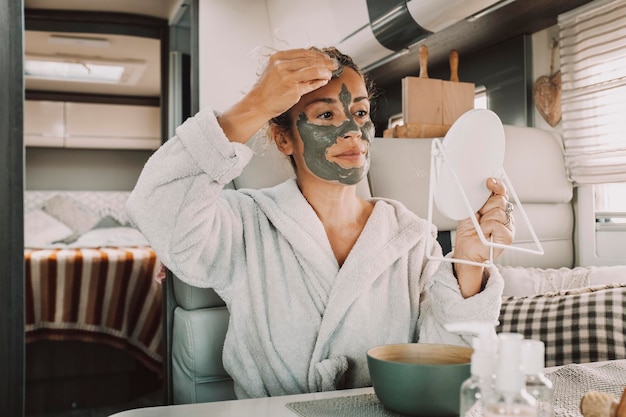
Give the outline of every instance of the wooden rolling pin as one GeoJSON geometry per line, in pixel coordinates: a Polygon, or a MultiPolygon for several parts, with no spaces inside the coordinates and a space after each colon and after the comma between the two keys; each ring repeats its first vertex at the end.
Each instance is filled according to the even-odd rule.
{"type": "Polygon", "coordinates": [[[455,82],[459,82],[458,71],[458,66],[459,60],[458,51],[454,50],[452,50],[449,55],[449,61],[451,74],[450,77],[450,81],[455,82]]]}
{"type": "Polygon", "coordinates": [[[581,398],[580,408],[581,414],[585,417],[626,417],[626,389],[624,389],[620,401],[613,395],[595,391],[589,391],[581,398]]]}

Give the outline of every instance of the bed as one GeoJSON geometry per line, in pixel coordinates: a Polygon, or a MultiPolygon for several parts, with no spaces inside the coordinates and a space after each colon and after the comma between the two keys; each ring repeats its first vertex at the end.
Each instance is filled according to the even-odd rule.
{"type": "Polygon", "coordinates": [[[25,335],[27,343],[43,340],[65,340],[100,343],[126,350],[150,370],[161,374],[162,350],[161,285],[159,279],[162,270],[160,262],[141,233],[129,225],[125,210],[125,203],[129,193],[114,191],[97,192],[83,191],[26,191],[24,204],[25,218],[25,335]]]}

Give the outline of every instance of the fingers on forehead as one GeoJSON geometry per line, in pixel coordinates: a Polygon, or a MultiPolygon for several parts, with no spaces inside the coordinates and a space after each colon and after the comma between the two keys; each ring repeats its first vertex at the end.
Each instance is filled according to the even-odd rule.
{"type": "Polygon", "coordinates": [[[294,49],[292,50],[278,51],[271,55],[271,59],[280,61],[284,60],[305,59],[309,59],[313,62],[320,60],[325,60],[332,63],[332,59],[327,55],[322,52],[314,50],[304,49],[294,49]]]}
{"type": "Polygon", "coordinates": [[[333,69],[332,62],[328,62],[324,61],[314,58],[301,58],[285,60],[276,62],[276,65],[278,65],[284,70],[294,72],[309,71],[309,70],[326,73],[329,73],[329,79],[333,69]]]}

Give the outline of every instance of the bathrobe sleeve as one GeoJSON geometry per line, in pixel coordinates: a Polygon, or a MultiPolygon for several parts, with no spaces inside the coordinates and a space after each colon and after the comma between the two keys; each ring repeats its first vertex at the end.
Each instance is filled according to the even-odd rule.
{"type": "Polygon", "coordinates": [[[448,323],[462,321],[488,321],[495,324],[499,318],[504,282],[502,277],[496,267],[488,268],[489,277],[484,290],[471,297],[465,298],[461,295],[460,288],[452,270],[452,262],[441,262],[437,270],[426,282],[422,296],[422,303],[420,307],[419,328],[419,343],[439,343],[471,346],[472,335],[459,335],[451,333],[445,330],[444,325],[448,323]]]}
{"type": "Polygon", "coordinates": [[[201,287],[223,288],[228,286],[236,253],[244,251],[243,232],[238,208],[242,203],[240,193],[222,191],[224,185],[239,175],[252,156],[252,151],[245,145],[229,141],[218,124],[216,114],[208,108],[184,122],[176,131],[176,135],[155,152],[147,162],[127,203],[127,212],[132,223],[143,233],[162,262],[178,277],[189,284],[201,287]]]}

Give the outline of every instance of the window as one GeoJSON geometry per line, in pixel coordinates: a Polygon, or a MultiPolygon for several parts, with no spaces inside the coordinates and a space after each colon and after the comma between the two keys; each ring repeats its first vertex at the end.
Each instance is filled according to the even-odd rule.
{"type": "Polygon", "coordinates": [[[626,0],[595,0],[558,17],[560,64],[562,79],[562,132],[568,175],[577,187],[577,256],[579,265],[612,265],[623,264],[626,256],[626,134],[626,50],[626,0]]]}
{"type": "Polygon", "coordinates": [[[626,225],[626,183],[613,183],[611,184],[602,184],[594,186],[595,209],[596,215],[597,228],[602,228],[611,227],[611,225],[626,225]]]}
{"type": "Polygon", "coordinates": [[[486,87],[481,85],[482,86],[476,86],[475,91],[474,108],[481,109],[488,109],[488,99],[486,87]]]}
{"type": "Polygon", "coordinates": [[[626,129],[626,28],[626,0],[597,0],[559,17],[560,41],[560,58],[562,77],[562,125],[566,164],[570,176],[576,185],[626,182],[626,137],[624,133],[626,129]]]}

